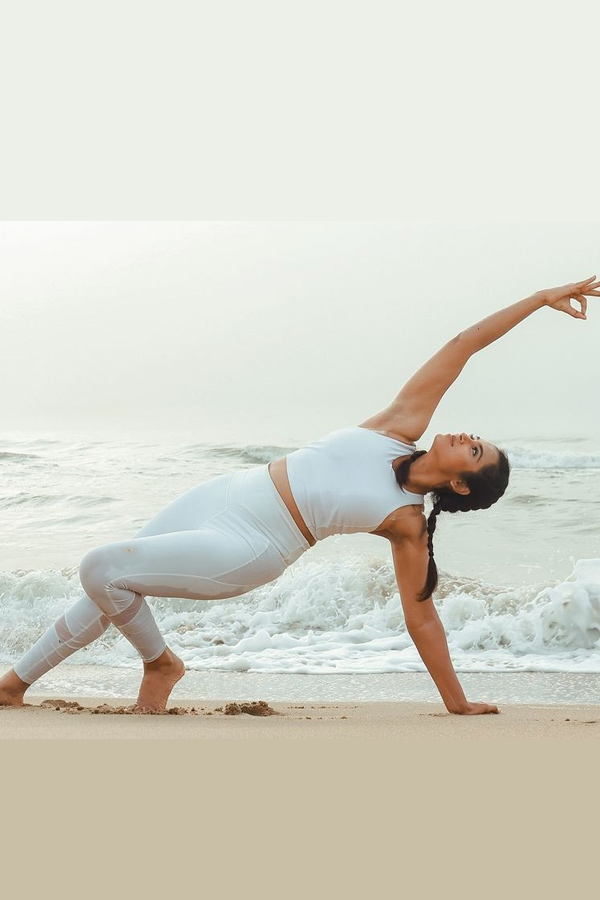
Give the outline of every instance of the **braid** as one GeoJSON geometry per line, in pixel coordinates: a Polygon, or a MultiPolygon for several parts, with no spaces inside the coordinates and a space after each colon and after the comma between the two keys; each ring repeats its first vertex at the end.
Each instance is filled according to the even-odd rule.
{"type": "Polygon", "coordinates": [[[427,520],[428,540],[428,546],[431,556],[433,556],[433,537],[436,527],[437,522],[436,521],[437,517],[442,510],[441,504],[438,500],[433,506],[427,520]]]}
{"type": "Polygon", "coordinates": [[[427,543],[429,556],[426,580],[425,586],[417,598],[420,602],[427,599],[431,596],[437,585],[438,579],[438,572],[434,557],[433,542],[433,536],[435,532],[437,523],[437,517],[442,510],[441,502],[438,500],[434,504],[432,509],[427,519],[427,526],[428,538],[427,543]]]}
{"type": "MultiPolygon", "coordinates": [[[[499,459],[497,464],[486,466],[476,473],[465,473],[461,477],[469,488],[469,494],[460,494],[450,489],[435,489],[431,491],[433,506],[427,520],[427,542],[429,558],[425,585],[417,599],[423,601],[431,597],[437,586],[438,580],[438,570],[434,559],[433,538],[437,523],[437,517],[441,511],[452,513],[488,508],[504,494],[508,483],[510,466],[507,456],[502,450],[498,450],[499,459]]],[[[427,451],[416,451],[400,464],[395,472],[398,485],[402,488],[409,478],[410,465],[427,451]]]]}

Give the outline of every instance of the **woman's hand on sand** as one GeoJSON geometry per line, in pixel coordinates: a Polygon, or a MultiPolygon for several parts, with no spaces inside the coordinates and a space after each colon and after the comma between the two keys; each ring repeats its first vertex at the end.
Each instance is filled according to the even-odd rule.
{"type": "Polygon", "coordinates": [[[467,702],[467,706],[456,713],[462,715],[498,714],[499,710],[497,706],[479,702],[467,702]]]}
{"type": "Polygon", "coordinates": [[[544,304],[579,319],[586,319],[587,303],[586,296],[593,296],[600,297],[600,281],[596,281],[596,276],[592,276],[582,281],[544,290],[538,292],[538,296],[542,299],[544,304]],[[579,310],[571,304],[571,299],[579,303],[579,310]]]}

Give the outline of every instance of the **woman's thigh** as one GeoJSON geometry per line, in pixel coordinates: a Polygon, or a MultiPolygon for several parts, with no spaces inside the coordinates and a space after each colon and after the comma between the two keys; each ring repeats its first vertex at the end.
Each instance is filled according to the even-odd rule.
{"type": "Polygon", "coordinates": [[[217,518],[215,526],[135,538],[129,541],[114,542],[92,550],[81,560],[80,573],[84,587],[87,579],[97,585],[102,582],[110,590],[124,590],[157,597],[178,597],[194,599],[221,599],[236,596],[277,578],[287,568],[283,558],[266,537],[259,533],[249,534],[247,529],[242,535],[227,530],[217,518]]]}

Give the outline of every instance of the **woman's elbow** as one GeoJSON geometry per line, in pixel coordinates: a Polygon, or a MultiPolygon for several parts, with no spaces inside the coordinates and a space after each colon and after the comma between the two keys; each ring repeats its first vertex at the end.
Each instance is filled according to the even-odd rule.
{"type": "Polygon", "coordinates": [[[435,625],[436,617],[429,614],[419,614],[408,617],[405,616],[405,623],[408,634],[415,643],[435,625]]]}

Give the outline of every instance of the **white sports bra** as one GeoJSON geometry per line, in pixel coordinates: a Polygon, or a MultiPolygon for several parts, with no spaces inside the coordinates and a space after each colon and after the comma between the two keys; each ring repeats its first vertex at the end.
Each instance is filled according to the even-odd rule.
{"type": "Polygon", "coordinates": [[[287,470],[291,491],[300,512],[309,530],[318,541],[330,535],[375,531],[392,511],[407,505],[423,505],[423,495],[404,491],[398,485],[392,463],[396,458],[414,453],[415,447],[366,428],[352,426],[333,432],[287,456],[287,470]]]}

